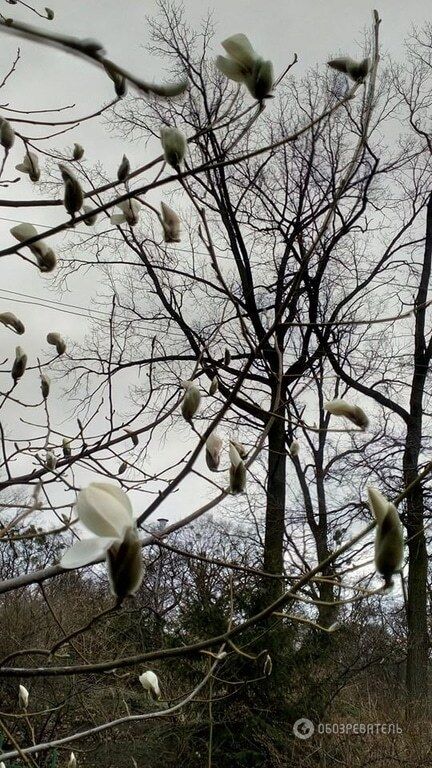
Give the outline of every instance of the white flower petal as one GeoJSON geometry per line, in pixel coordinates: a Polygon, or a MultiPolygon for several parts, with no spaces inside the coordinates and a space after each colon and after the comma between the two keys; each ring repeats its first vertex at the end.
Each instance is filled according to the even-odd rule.
{"type": "Polygon", "coordinates": [[[72,569],[84,566],[100,558],[105,556],[107,550],[113,543],[114,539],[110,538],[96,537],[91,538],[76,542],[70,549],[65,552],[60,561],[60,566],[65,569],[72,569]]]}
{"type": "Polygon", "coordinates": [[[116,486],[104,484],[93,483],[79,493],[76,504],[76,508],[80,521],[95,535],[104,537],[123,538],[125,530],[131,526],[133,519],[131,507],[127,497],[116,486]]]}
{"type": "Polygon", "coordinates": [[[115,214],[111,215],[110,220],[112,224],[121,224],[126,222],[126,217],[122,214],[115,214]]]}

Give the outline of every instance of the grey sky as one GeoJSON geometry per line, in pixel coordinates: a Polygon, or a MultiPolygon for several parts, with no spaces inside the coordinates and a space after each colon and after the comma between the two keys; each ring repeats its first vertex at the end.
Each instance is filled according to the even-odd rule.
{"type": "MultiPolygon", "coordinates": [[[[214,5],[188,0],[185,4],[191,25],[198,25],[207,8],[212,11],[216,27],[215,54],[218,40],[239,31],[245,32],[261,54],[274,60],[276,71],[281,71],[297,52],[299,58],[298,71],[326,61],[329,55],[344,51],[360,56],[365,27],[369,27],[374,3],[348,0],[266,0],[217,0],[214,5]]],[[[20,44],[22,57],[15,74],[0,94],[0,102],[21,109],[42,109],[75,103],[76,107],[69,112],[75,116],[86,115],[112,98],[112,85],[104,74],[79,59],[23,40],[20,44]]],[[[145,17],[156,15],[157,3],[137,0],[44,0],[54,9],[55,17],[50,29],[77,36],[96,38],[104,44],[110,57],[147,79],[158,79],[160,61],[144,51],[147,38],[145,17]]],[[[80,341],[90,329],[90,320],[56,311],[5,300],[3,291],[0,295],[0,312],[9,309],[24,319],[28,329],[22,342],[8,331],[0,329],[2,359],[13,356],[15,343],[22,343],[33,356],[46,354],[45,336],[48,331],[57,330],[69,338],[80,341]]],[[[113,178],[122,155],[126,150],[133,164],[146,162],[146,152],[140,144],[127,145],[106,132],[100,121],[81,125],[70,133],[46,142],[46,148],[63,150],[77,141],[85,146],[87,160],[91,162],[101,161],[113,178]]],[[[382,19],[382,51],[398,58],[402,53],[403,40],[413,24],[419,25],[430,17],[430,1],[413,0],[408,4],[399,0],[384,0],[377,6],[382,19]]],[[[59,297],[50,290],[51,278],[40,274],[14,255],[2,260],[2,289],[54,299],[59,297]]],[[[0,214],[3,218],[49,225],[64,221],[63,209],[25,209],[3,207],[0,214]]],[[[71,291],[63,300],[87,308],[98,289],[96,272],[91,270],[71,283],[71,291]]],[[[2,35],[0,80],[8,68],[18,45],[16,38],[2,35]]],[[[38,197],[38,190],[24,180],[0,192],[1,197],[38,197]]],[[[25,9],[2,3],[1,11],[33,25],[47,24],[25,9]]],[[[35,400],[35,379],[28,377],[21,390],[30,402],[35,400]]],[[[13,177],[12,169],[23,157],[22,147],[17,141],[6,177],[13,177]]],[[[14,224],[0,220],[3,247],[12,244],[9,228],[14,224]]],[[[37,135],[36,128],[15,125],[29,136],[37,135]]]]}

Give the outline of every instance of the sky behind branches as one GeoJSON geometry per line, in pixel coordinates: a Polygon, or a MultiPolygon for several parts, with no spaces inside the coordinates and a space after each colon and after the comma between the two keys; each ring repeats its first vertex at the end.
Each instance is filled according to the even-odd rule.
{"type": "MultiPolygon", "coordinates": [[[[373,3],[348,0],[266,0],[219,0],[213,4],[187,0],[185,6],[190,26],[199,27],[202,18],[210,11],[215,25],[215,55],[220,52],[217,42],[240,30],[249,36],[255,48],[264,56],[273,60],[276,73],[281,72],[297,53],[299,60],[296,72],[303,73],[318,64],[324,66],[328,56],[345,53],[360,57],[366,33],[370,28],[373,3]]],[[[44,342],[47,332],[56,330],[72,341],[82,342],[91,329],[94,313],[94,300],[100,292],[100,274],[93,267],[70,282],[69,291],[62,297],[51,288],[51,275],[43,275],[13,254],[2,260],[2,277],[0,295],[0,311],[11,310],[25,321],[28,330],[22,341],[6,330],[0,330],[2,363],[7,358],[6,368],[10,365],[16,343],[21,343],[32,355],[47,359],[48,348],[44,342]],[[63,302],[57,309],[25,303],[31,296],[63,302]],[[84,310],[66,306],[66,302],[84,310]],[[93,312],[87,316],[89,306],[93,312]]],[[[73,104],[77,105],[61,115],[85,116],[113,98],[112,84],[102,71],[76,57],[28,41],[2,35],[0,81],[9,68],[20,45],[21,57],[14,74],[0,93],[0,103],[22,110],[55,108],[73,104]]],[[[163,62],[145,50],[148,40],[146,16],[154,17],[158,12],[157,3],[131,0],[47,0],[56,15],[49,29],[76,36],[95,38],[104,44],[110,58],[147,80],[164,78],[163,62]]],[[[139,142],[129,144],[107,131],[102,119],[96,119],[45,143],[48,150],[56,149],[63,151],[77,141],[85,147],[86,158],[91,165],[100,163],[113,180],[123,152],[130,158],[132,167],[150,160],[151,153],[139,142]]],[[[430,18],[430,4],[423,0],[413,0],[409,5],[401,0],[385,0],[376,7],[382,19],[381,38],[383,65],[387,54],[398,60],[403,54],[403,42],[414,24],[419,26],[430,18]]],[[[26,221],[39,225],[54,225],[65,220],[64,208],[3,208],[0,212],[0,229],[3,248],[12,245],[9,229],[17,222],[26,221]]],[[[24,179],[0,191],[1,198],[38,198],[38,189],[24,179]]],[[[45,27],[49,24],[25,9],[8,5],[2,0],[1,11],[29,24],[45,27]]],[[[40,398],[37,380],[35,375],[26,377],[20,385],[21,396],[31,403],[40,398]]],[[[7,179],[19,175],[11,172],[23,156],[22,145],[17,141],[8,164],[7,179]]],[[[61,399],[52,399],[58,426],[67,432],[68,414],[64,414],[61,399]]],[[[31,136],[42,135],[34,126],[15,124],[15,128],[31,136]]],[[[9,410],[9,419],[14,422],[13,405],[9,410]]],[[[18,435],[23,428],[17,422],[14,429],[18,435]]],[[[65,239],[59,237],[55,242],[59,248],[65,239]]]]}

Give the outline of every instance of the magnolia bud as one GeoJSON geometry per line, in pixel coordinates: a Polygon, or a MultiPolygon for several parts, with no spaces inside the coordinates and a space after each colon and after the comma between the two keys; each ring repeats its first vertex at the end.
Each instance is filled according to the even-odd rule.
{"type": "Polygon", "coordinates": [[[127,462],[122,462],[119,467],[117,474],[120,475],[125,474],[123,473],[127,470],[128,464],[127,466],[127,462]]]}
{"type": "Polygon", "coordinates": [[[334,399],[334,400],[325,404],[324,409],[334,416],[342,416],[348,419],[362,430],[366,430],[369,424],[369,420],[364,411],[358,406],[352,405],[341,399],[334,399]]]}
{"type": "Polygon", "coordinates": [[[126,427],[124,431],[130,436],[132,442],[135,447],[139,444],[139,438],[137,434],[133,431],[127,428],[126,427]]]}
{"type": "Polygon", "coordinates": [[[246,458],[248,454],[248,452],[244,445],[241,443],[231,439],[230,442],[235,448],[242,459],[246,458]]]}
{"type": "Polygon", "coordinates": [[[220,456],[223,444],[222,440],[219,436],[212,432],[206,440],[206,461],[208,468],[212,471],[217,471],[220,463],[220,456]]]}
{"type": "Polygon", "coordinates": [[[16,169],[23,173],[28,174],[31,181],[35,182],[39,181],[40,177],[40,173],[38,157],[35,153],[28,150],[25,155],[22,163],[15,166],[16,169]]]}
{"type": "Polygon", "coordinates": [[[350,57],[341,57],[328,62],[328,66],[347,75],[355,82],[361,82],[366,78],[370,71],[371,67],[371,62],[369,58],[366,58],[359,62],[355,61],[350,57]]]}
{"type": "Polygon", "coordinates": [[[231,494],[238,494],[244,492],[246,485],[246,468],[234,444],[231,441],[229,453],[231,464],[229,474],[229,489],[231,494]]]}
{"type": "Polygon", "coordinates": [[[144,574],[144,569],[141,551],[141,545],[136,530],[128,528],[122,541],[118,540],[111,545],[107,552],[107,558],[108,574],[110,582],[111,591],[120,601],[129,596],[134,595],[140,587],[144,574]]]}
{"type": "Polygon", "coordinates": [[[165,161],[176,170],[179,170],[182,163],[185,157],[187,149],[187,143],[185,135],[181,131],[174,127],[167,126],[163,126],[160,131],[160,136],[162,147],[163,148],[165,161]]]}
{"type": "Polygon", "coordinates": [[[48,398],[50,390],[50,379],[46,374],[42,373],[41,376],[41,390],[43,399],[45,400],[48,398]]]}
{"type": "Polygon", "coordinates": [[[231,361],[231,354],[229,349],[227,348],[225,348],[224,357],[224,364],[225,366],[229,366],[231,361]]]}
{"type": "Polygon", "coordinates": [[[83,192],[80,184],[78,180],[68,168],[62,164],[59,164],[59,168],[61,172],[64,183],[64,205],[69,215],[73,217],[79,211],[83,204],[83,192]]]}
{"type": "Polygon", "coordinates": [[[164,241],[167,243],[181,242],[180,233],[180,227],[181,221],[177,214],[167,205],[163,202],[161,202],[162,216],[162,223],[164,234],[164,241]]]}
{"type": "Polygon", "coordinates": [[[85,219],[84,220],[84,224],[88,226],[93,226],[96,222],[98,217],[96,213],[92,213],[93,210],[91,206],[84,204],[83,206],[83,210],[85,214],[90,214],[92,215],[87,215],[85,219]]]}
{"type": "Polygon", "coordinates": [[[194,416],[198,410],[201,399],[201,395],[199,389],[194,385],[192,381],[182,381],[181,384],[186,391],[182,402],[181,411],[184,418],[188,423],[191,423],[194,416]]]}
{"type": "Polygon", "coordinates": [[[245,84],[252,96],[259,101],[261,101],[270,96],[274,83],[274,72],[272,62],[259,59],[255,63],[251,77],[244,80],[245,84]]]}
{"type": "Polygon", "coordinates": [[[84,149],[80,144],[76,143],[74,143],[73,156],[73,160],[77,161],[81,160],[84,155],[84,149]]]}
{"type": "Polygon", "coordinates": [[[53,271],[56,266],[57,262],[57,258],[55,252],[50,248],[44,248],[37,253],[36,254],[37,260],[40,271],[46,273],[53,271]]]}
{"type": "Polygon", "coordinates": [[[148,671],[139,675],[139,681],[144,689],[153,698],[157,700],[161,699],[161,694],[157,675],[152,671],[148,671]]]}
{"type": "Polygon", "coordinates": [[[75,756],[73,752],[71,752],[70,755],[67,768],[77,768],[77,761],[75,756]]]}
{"type": "Polygon", "coordinates": [[[300,445],[298,441],[294,439],[291,444],[289,448],[290,454],[293,458],[299,454],[300,450],[300,445]]]}
{"type": "Polygon", "coordinates": [[[263,669],[263,672],[265,676],[269,676],[271,675],[273,666],[271,657],[268,653],[265,658],[263,669]]]}
{"type": "Polygon", "coordinates": [[[368,488],[369,505],[376,520],[375,551],[375,565],[377,570],[384,578],[386,587],[393,586],[392,575],[400,570],[403,564],[404,546],[402,525],[396,507],[391,503],[376,489],[368,488]]]}
{"type": "Polygon", "coordinates": [[[7,327],[13,328],[17,334],[22,335],[25,331],[25,327],[21,320],[20,320],[11,312],[0,313],[0,322],[7,327]]]}
{"type": "Polygon", "coordinates": [[[25,686],[24,686],[20,684],[19,687],[19,694],[18,699],[20,708],[26,710],[28,706],[29,698],[29,693],[25,686]]]}
{"type": "Polygon", "coordinates": [[[57,463],[57,459],[53,452],[49,451],[46,452],[45,464],[46,468],[50,470],[55,470],[57,463]]]}
{"type": "Polygon", "coordinates": [[[15,139],[15,133],[9,122],[5,119],[2,119],[0,127],[0,143],[4,148],[8,152],[12,147],[14,143],[15,139]]]}
{"type": "Polygon", "coordinates": [[[124,182],[130,173],[130,163],[126,155],[124,155],[117,171],[117,177],[120,182],[124,182]]]}
{"type": "Polygon", "coordinates": [[[23,375],[25,371],[27,363],[27,356],[21,347],[17,345],[16,350],[15,359],[13,364],[11,373],[13,380],[15,384],[23,375]]]}
{"type": "Polygon", "coordinates": [[[71,455],[71,446],[70,448],[71,441],[66,438],[63,438],[62,443],[62,448],[64,457],[70,457],[71,455]]]}
{"type": "Polygon", "coordinates": [[[111,62],[105,61],[103,65],[109,77],[113,81],[116,95],[120,98],[127,94],[127,85],[125,77],[119,73],[111,62]]]}
{"type": "Polygon", "coordinates": [[[48,332],[46,339],[49,344],[55,346],[58,355],[63,355],[66,351],[66,344],[58,332],[48,332]]]}
{"type": "Polygon", "coordinates": [[[139,221],[140,203],[134,199],[130,198],[117,204],[117,207],[121,209],[122,213],[120,214],[113,214],[110,218],[111,223],[118,225],[126,222],[132,227],[136,225],[139,221]]]}
{"type": "Polygon", "coordinates": [[[214,395],[219,389],[219,384],[217,376],[214,376],[214,377],[211,382],[209,390],[209,395],[214,395]]]}

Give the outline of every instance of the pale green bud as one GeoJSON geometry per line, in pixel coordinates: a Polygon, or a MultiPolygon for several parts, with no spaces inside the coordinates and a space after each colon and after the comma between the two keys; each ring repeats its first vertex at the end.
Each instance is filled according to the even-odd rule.
{"type": "Polygon", "coordinates": [[[161,201],[162,217],[162,223],[164,234],[164,241],[167,243],[181,242],[180,233],[180,226],[181,222],[179,216],[168,205],[161,201]]]}
{"type": "Polygon", "coordinates": [[[185,157],[187,149],[187,143],[185,135],[180,130],[175,127],[163,126],[160,131],[160,135],[165,161],[171,166],[178,171],[185,157]]]}
{"type": "Polygon", "coordinates": [[[234,495],[244,492],[246,487],[246,467],[235,445],[231,442],[229,451],[230,461],[231,463],[229,473],[229,485],[230,493],[234,495]]]}
{"type": "Polygon", "coordinates": [[[324,409],[333,415],[347,418],[349,420],[362,430],[366,430],[369,425],[369,420],[364,411],[358,406],[352,405],[341,399],[334,399],[334,400],[325,404],[324,409]]]}
{"type": "Polygon", "coordinates": [[[197,412],[201,401],[201,395],[199,389],[194,385],[192,381],[182,381],[181,384],[186,391],[181,406],[181,411],[184,418],[187,422],[191,423],[193,418],[197,412]]]}
{"type": "Polygon", "coordinates": [[[66,344],[60,334],[56,332],[48,332],[46,339],[49,344],[55,346],[57,351],[58,355],[63,355],[66,351],[66,344]]]}
{"type": "Polygon", "coordinates": [[[76,143],[74,143],[73,156],[73,161],[77,161],[81,160],[84,155],[84,149],[80,144],[76,143]]]}
{"type": "Polygon", "coordinates": [[[6,119],[2,119],[0,126],[0,144],[4,147],[7,152],[11,149],[14,143],[15,139],[15,133],[11,125],[6,119]]]}
{"type": "Polygon", "coordinates": [[[206,461],[208,468],[212,471],[217,471],[220,463],[221,451],[222,451],[223,443],[222,439],[215,433],[211,433],[206,441],[206,461]]]}

